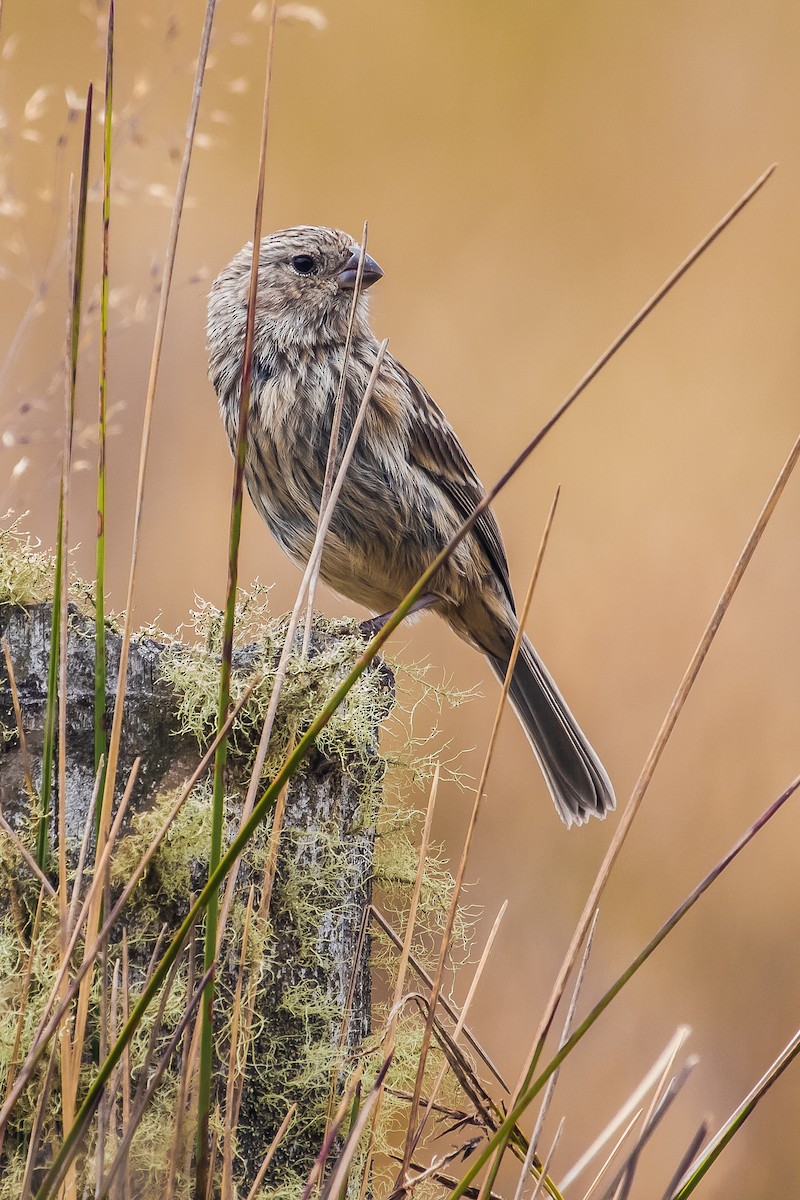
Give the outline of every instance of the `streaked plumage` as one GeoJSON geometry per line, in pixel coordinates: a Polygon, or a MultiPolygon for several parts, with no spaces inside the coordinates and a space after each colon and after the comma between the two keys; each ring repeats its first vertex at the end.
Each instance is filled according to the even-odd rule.
{"type": "MultiPolygon", "coordinates": [[[[296,227],[262,238],[255,329],[253,375],[245,479],[253,503],[282,547],[297,563],[306,563],[315,537],[336,393],[341,373],[358,247],[350,235],[323,227],[296,227]]],[[[321,576],[331,588],[377,613],[391,612],[485,492],[450,424],[420,383],[387,353],[330,527],[322,559],[321,576]]],[[[560,816],[570,826],[615,807],[609,778],[529,641],[525,637],[512,682],[511,698],[539,761],[560,816]]],[[[500,678],[504,674],[517,626],[505,552],[495,517],[487,509],[435,578],[436,609],[460,636],[483,652],[500,678]]],[[[235,441],[252,246],[245,246],[215,280],[209,299],[208,332],[209,370],[232,446],[235,441]]],[[[340,443],[346,444],[379,347],[369,325],[367,295],[359,297],[344,397],[340,443]]],[[[365,288],[383,274],[372,259],[366,260],[365,288]]]]}

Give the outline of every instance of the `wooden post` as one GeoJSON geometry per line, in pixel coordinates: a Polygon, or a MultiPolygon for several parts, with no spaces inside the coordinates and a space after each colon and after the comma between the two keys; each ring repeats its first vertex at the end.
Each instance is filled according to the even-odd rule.
{"type": "MultiPolygon", "coordinates": [[[[289,1104],[296,1101],[299,1114],[279,1156],[281,1182],[286,1172],[304,1178],[319,1150],[331,1080],[337,1080],[341,1032],[345,1051],[359,1043],[370,1029],[369,939],[363,932],[370,901],[375,810],[382,772],[375,727],[392,703],[393,681],[388,669],[378,664],[367,683],[373,719],[355,723],[352,743],[315,751],[289,789],[269,914],[255,924],[257,957],[247,976],[256,981],[250,1037],[238,1056],[246,1061],[237,1122],[235,1177],[244,1196],[289,1104]]],[[[204,653],[188,647],[166,646],[147,636],[132,643],[117,791],[121,790],[135,755],[143,761],[117,856],[124,863],[125,839],[135,837],[146,815],[159,813],[194,768],[201,754],[196,737],[181,730],[176,691],[165,668],[166,658],[204,653]]],[[[68,723],[66,821],[69,858],[73,866],[87,819],[93,784],[93,624],[71,608],[68,650],[68,723]]],[[[47,603],[23,607],[0,604],[0,632],[10,647],[35,785],[39,787],[51,609],[47,603]]],[[[170,892],[169,865],[180,852],[181,832],[176,828],[168,859],[150,869],[131,900],[124,920],[130,952],[133,993],[137,992],[162,922],[170,934],[185,913],[190,896],[170,892]]],[[[256,838],[239,871],[236,900],[219,966],[217,1011],[219,1070],[219,1119],[224,1123],[232,1001],[238,969],[244,908],[252,885],[258,907],[270,833],[266,827],[256,838]]],[[[24,767],[3,660],[0,720],[7,737],[0,756],[0,801],[5,819],[25,838],[31,804],[24,786],[24,767]]],[[[319,663],[332,682],[343,673],[335,653],[337,638],[353,637],[353,625],[315,630],[309,672],[319,663]]],[[[235,831],[246,775],[243,761],[252,750],[239,741],[230,774],[228,833],[235,831]]],[[[113,709],[120,638],[111,628],[107,635],[109,712],[113,709]]],[[[247,674],[259,663],[271,664],[270,651],[254,644],[237,653],[236,669],[247,674]]],[[[201,854],[193,853],[181,867],[191,892],[202,886],[206,867],[201,854]]],[[[290,714],[301,728],[314,714],[314,708],[290,714]]],[[[31,873],[19,858],[14,867],[20,883],[31,873]]],[[[7,1136],[3,1156],[13,1151],[13,1138],[7,1136]]],[[[126,880],[113,874],[117,893],[126,880]]]]}

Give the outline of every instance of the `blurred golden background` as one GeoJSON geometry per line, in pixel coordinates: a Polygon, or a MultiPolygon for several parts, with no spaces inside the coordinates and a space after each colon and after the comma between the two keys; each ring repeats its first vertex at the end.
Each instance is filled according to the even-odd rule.
{"type": "MultiPolygon", "coordinates": [[[[556,485],[562,498],[528,628],[606,764],[624,805],[671,698],[758,511],[798,431],[800,7],[786,0],[750,4],[458,4],[448,0],[343,0],[280,22],[275,56],[265,229],[306,222],[369,230],[369,248],[387,276],[372,292],[373,327],[446,410],[485,481],[491,483],[656,286],[770,161],[781,165],[764,192],[684,280],[550,436],[496,504],[518,592],[522,593],[556,485]]],[[[714,1128],[736,1106],[800,1024],[799,801],[794,801],[716,885],[588,1037],[560,1079],[549,1132],[568,1114],[553,1173],[558,1178],[622,1102],[680,1023],[690,1024],[699,1067],[644,1158],[638,1195],[660,1195],[691,1134],[707,1112],[714,1128]]],[[[679,722],[606,893],[581,1008],[584,1013],[697,881],[798,772],[800,479],[792,480],[679,722]]],[[[157,401],[137,595],[137,619],[173,628],[186,619],[194,594],[223,603],[231,462],[204,365],[205,296],[212,277],[251,235],[267,5],[231,0],[220,6],[182,232],[157,401]]],[[[102,94],[105,10],[91,0],[5,0],[0,31],[0,310],[2,314],[2,499],[46,545],[53,544],[62,421],[66,187],[79,162],[78,99],[90,78],[102,94]]],[[[159,278],[204,6],[145,1],[117,6],[110,386],[109,587],[112,606],[124,604],[140,429],[159,278]]],[[[508,1077],[515,1080],[561,957],[618,818],[567,834],[559,824],[520,728],[506,717],[468,874],[470,903],[486,908],[479,943],[505,897],[511,902],[470,1022],[508,1077]]],[[[794,1195],[797,1186],[800,1067],[781,1079],[700,1189],[708,1196],[794,1195]]],[[[401,658],[431,661],[461,688],[480,683],[486,697],[441,718],[460,769],[478,775],[498,690],[484,663],[430,616],[395,639],[401,658]]],[[[99,191],[91,215],[72,540],[78,572],[93,575],[99,191]]],[[[290,608],[299,577],[248,508],[240,579],[273,583],[273,611],[290,608]]],[[[449,783],[441,794],[435,830],[457,860],[472,796],[449,783]]],[[[318,603],[330,614],[350,609],[322,588],[318,603]]],[[[98,124],[92,178],[101,177],[98,124]]],[[[592,1172],[569,1193],[581,1197],[592,1172]]]]}

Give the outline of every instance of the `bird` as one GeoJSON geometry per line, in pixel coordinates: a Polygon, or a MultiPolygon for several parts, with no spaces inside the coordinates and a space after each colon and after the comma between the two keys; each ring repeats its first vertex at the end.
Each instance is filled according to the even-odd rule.
{"type": "MultiPolygon", "coordinates": [[[[259,244],[250,399],[243,478],[253,504],[284,551],[301,567],[307,563],[315,540],[337,393],[345,359],[345,345],[360,257],[363,274],[355,306],[339,433],[339,455],[350,436],[380,346],[369,324],[369,290],[384,275],[377,263],[346,231],[317,226],[296,226],[265,235],[259,244]]],[[[378,614],[389,615],[485,495],[483,485],[447,418],[420,383],[396,358],[386,351],[325,540],[319,575],[332,590],[378,614]]],[[[605,815],[616,806],[610,778],[527,636],[523,636],[510,684],[510,699],[539,764],[558,814],[568,828],[605,815]]],[[[437,572],[417,607],[434,609],[460,637],[482,652],[501,681],[506,673],[518,628],[507,558],[498,523],[488,506],[437,572]]],[[[209,374],[232,449],[236,444],[253,242],[244,246],[216,278],[209,293],[207,331],[209,374]]]]}

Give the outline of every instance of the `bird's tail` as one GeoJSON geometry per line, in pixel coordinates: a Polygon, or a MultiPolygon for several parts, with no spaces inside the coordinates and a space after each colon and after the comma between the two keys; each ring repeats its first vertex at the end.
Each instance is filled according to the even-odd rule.
{"type": "MultiPolygon", "coordinates": [[[[510,686],[510,699],[540,764],[558,813],[567,826],[584,823],[592,816],[602,817],[616,806],[615,795],[608,776],[598,757],[574,718],[550,675],[527,637],[523,637],[510,686]]],[[[494,671],[503,681],[508,664],[508,656],[489,658],[494,671]]]]}

